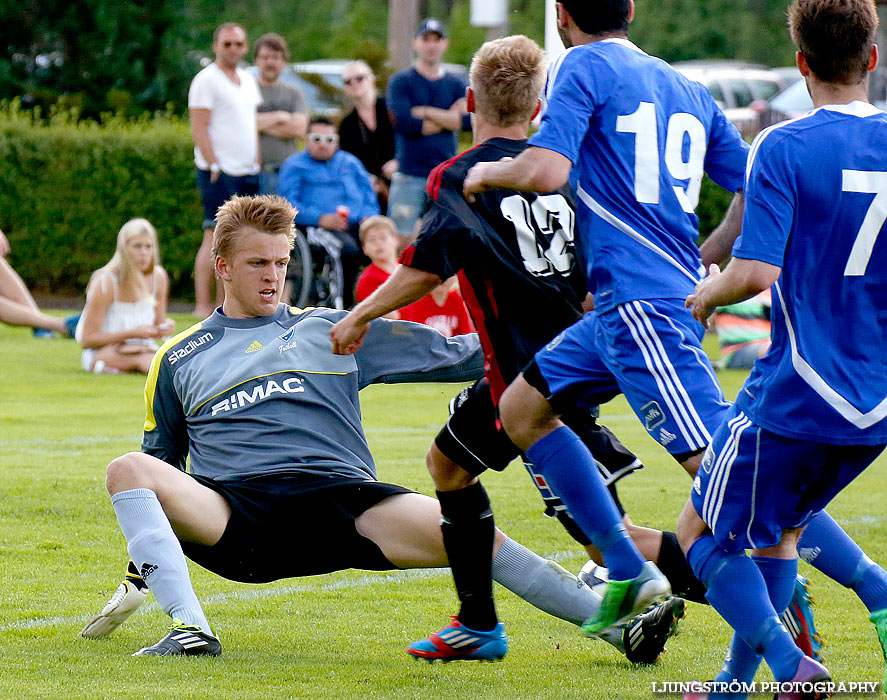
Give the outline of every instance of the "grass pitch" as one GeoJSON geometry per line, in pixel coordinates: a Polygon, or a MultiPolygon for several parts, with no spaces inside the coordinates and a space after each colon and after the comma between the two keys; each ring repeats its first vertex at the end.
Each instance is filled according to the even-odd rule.
{"type": "MultiPolygon", "coordinates": [[[[729,636],[726,624],[706,606],[691,605],[679,636],[668,643],[669,651],[653,668],[633,668],[609,646],[582,638],[574,627],[535,610],[501,587],[497,589],[498,609],[510,636],[510,653],[502,664],[426,664],[409,659],[404,646],[438,629],[458,609],[447,569],[382,573],[354,571],[254,586],[227,582],[192,564],[194,585],[225,648],[220,659],[130,658],[131,652],[161,637],[169,620],[152,602],[106,640],[87,641],[78,636],[79,629],[102,605],[120,581],[128,557],[103,485],[105,465],[115,456],[138,448],[144,413],[141,376],[94,376],[79,370],[79,347],[70,340],[33,340],[29,330],[0,327],[0,629],[0,698],[156,698],[207,699],[447,698],[573,700],[652,698],[653,682],[705,680],[717,674],[729,636]]],[[[362,395],[365,424],[381,478],[433,494],[422,457],[443,420],[453,385],[369,387],[362,395]]],[[[813,580],[818,626],[827,640],[826,659],[836,680],[881,681],[884,673],[875,631],[857,597],[801,563],[801,571],[813,580]]],[[[622,497],[635,522],[671,529],[690,489],[689,479],[646,434],[622,400],[604,408],[604,419],[643,460],[648,468],[623,482],[622,497]]],[[[540,500],[519,463],[500,474],[484,475],[499,525],[516,540],[576,571],[585,560],[557,523],[541,516],[540,500]]],[[[887,562],[887,516],[883,506],[887,480],[883,458],[836,500],[829,509],[876,561],[887,562]]],[[[734,396],[745,376],[726,371],[720,375],[728,395],[734,396]]],[[[279,555],[299,557],[299,541],[312,533],[292,533],[292,548],[279,555]]],[[[770,680],[769,671],[761,670],[757,680],[770,680]]],[[[191,322],[181,315],[179,329],[191,322]]]]}

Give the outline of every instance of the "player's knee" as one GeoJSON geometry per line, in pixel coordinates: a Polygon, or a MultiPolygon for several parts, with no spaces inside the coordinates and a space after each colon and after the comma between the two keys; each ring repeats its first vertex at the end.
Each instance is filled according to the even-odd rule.
{"type": "Polygon", "coordinates": [[[464,488],[474,481],[476,477],[469,473],[459,465],[444,455],[433,442],[426,454],[426,466],[437,490],[455,490],[464,488]]]}
{"type": "Polygon", "coordinates": [[[521,374],[506,390],[500,399],[499,408],[499,415],[506,433],[515,445],[526,451],[535,441],[555,428],[558,424],[558,420],[547,401],[538,390],[527,382],[521,374]]]}
{"type": "Polygon", "coordinates": [[[510,439],[519,446],[523,447],[520,441],[526,434],[531,424],[531,418],[526,411],[526,396],[529,386],[520,375],[506,390],[500,398],[499,407],[499,413],[502,425],[510,439]]]}
{"type": "Polygon", "coordinates": [[[143,488],[147,486],[146,476],[144,466],[139,463],[143,453],[131,452],[115,459],[108,465],[106,476],[106,488],[111,496],[119,492],[136,488],[143,488]]]}
{"type": "Polygon", "coordinates": [[[705,533],[706,528],[705,524],[696,512],[692,502],[688,500],[679,516],[676,528],[676,534],[681,548],[685,555],[696,540],[705,533]]]}

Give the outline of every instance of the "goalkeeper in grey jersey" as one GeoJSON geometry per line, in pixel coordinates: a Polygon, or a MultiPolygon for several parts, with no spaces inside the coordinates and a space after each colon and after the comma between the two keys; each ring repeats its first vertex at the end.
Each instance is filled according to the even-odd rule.
{"type": "MultiPolygon", "coordinates": [[[[429,327],[401,321],[375,320],[361,350],[352,356],[334,356],[329,349],[329,329],[345,312],[287,307],[279,302],[293,238],[294,209],[281,197],[234,197],[219,209],[213,247],[216,273],[226,289],[224,305],[205,320],[167,342],[155,356],[146,386],[147,413],[142,451],[117,458],[108,466],[107,488],[131,557],[128,576],[102,611],[81,632],[87,638],[109,634],[145,600],[148,587],[175,624],[168,634],[136,655],[218,655],[222,649],[191,586],[185,557],[230,580],[258,583],[352,568],[375,570],[447,566],[437,500],[378,480],[360,420],[358,390],[374,382],[469,381],[481,375],[483,362],[476,335],[447,339],[429,327]],[[190,456],[190,474],[183,471],[190,456]]],[[[494,578],[539,608],[579,625],[598,605],[600,597],[559,566],[541,558],[497,531],[493,564],[494,578]]]]}

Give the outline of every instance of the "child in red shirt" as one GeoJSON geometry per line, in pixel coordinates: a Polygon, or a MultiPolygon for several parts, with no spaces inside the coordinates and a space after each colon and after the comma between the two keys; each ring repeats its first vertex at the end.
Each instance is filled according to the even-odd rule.
{"type": "Polygon", "coordinates": [[[456,276],[447,280],[426,296],[401,310],[401,319],[425,324],[434,328],[447,337],[473,332],[474,328],[471,322],[462,297],[456,286],[456,276]]]}

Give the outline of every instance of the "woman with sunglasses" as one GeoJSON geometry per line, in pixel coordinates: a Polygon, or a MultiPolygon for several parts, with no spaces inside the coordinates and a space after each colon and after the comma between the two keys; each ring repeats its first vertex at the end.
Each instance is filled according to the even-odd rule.
{"type": "Polygon", "coordinates": [[[394,158],[395,149],[394,134],[384,96],[379,96],[376,87],[376,77],[368,65],[362,59],[347,63],[343,69],[344,94],[354,103],[354,109],[344,117],[339,127],[340,147],[358,158],[371,175],[374,189],[384,212],[387,201],[388,189],[392,176],[399,166],[394,158]]]}

